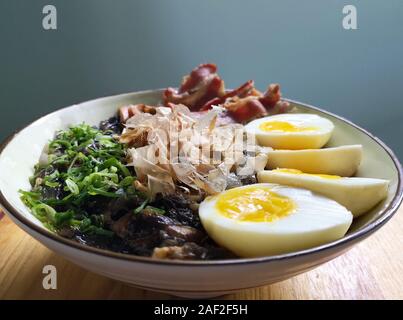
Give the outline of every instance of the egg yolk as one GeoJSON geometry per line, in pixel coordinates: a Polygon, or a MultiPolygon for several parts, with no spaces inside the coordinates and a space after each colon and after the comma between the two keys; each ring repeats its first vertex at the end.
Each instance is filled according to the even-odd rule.
{"type": "Polygon", "coordinates": [[[291,123],[283,121],[266,121],[268,122],[264,122],[259,125],[259,129],[263,131],[270,132],[276,131],[279,132],[286,132],[290,133],[297,132],[314,131],[318,129],[315,127],[311,127],[297,126],[291,123]]]}
{"type": "Polygon", "coordinates": [[[272,222],[290,214],[295,210],[296,204],[290,198],[283,196],[271,191],[269,188],[260,186],[255,186],[253,187],[237,188],[228,190],[219,196],[216,202],[215,206],[219,213],[229,218],[240,221],[247,222],[272,222]]]}
{"type": "Polygon", "coordinates": [[[299,170],[295,169],[276,169],[272,171],[275,172],[280,172],[293,174],[311,176],[315,176],[320,177],[326,179],[333,179],[331,180],[341,179],[341,177],[336,175],[318,174],[311,174],[305,173],[299,170]]]}

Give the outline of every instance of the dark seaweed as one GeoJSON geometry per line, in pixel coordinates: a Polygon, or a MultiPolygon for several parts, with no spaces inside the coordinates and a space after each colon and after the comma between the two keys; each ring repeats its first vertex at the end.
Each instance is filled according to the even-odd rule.
{"type": "Polygon", "coordinates": [[[154,205],[161,208],[165,209],[166,212],[166,216],[171,218],[178,223],[186,226],[190,226],[201,230],[201,224],[199,216],[193,212],[190,208],[190,202],[182,195],[173,195],[166,197],[159,197],[156,201],[154,205]]]}
{"type": "Polygon", "coordinates": [[[109,119],[101,122],[100,125],[99,129],[102,131],[108,132],[112,132],[116,134],[120,134],[122,132],[123,128],[123,126],[117,116],[113,117],[112,117],[109,119]]]}

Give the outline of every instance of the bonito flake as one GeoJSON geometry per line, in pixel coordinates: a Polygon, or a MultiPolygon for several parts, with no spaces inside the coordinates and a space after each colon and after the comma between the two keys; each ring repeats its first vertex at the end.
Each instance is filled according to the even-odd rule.
{"type": "Polygon", "coordinates": [[[163,107],[156,107],[156,114],[140,113],[127,120],[126,127],[119,141],[132,147],[129,149],[130,165],[134,167],[138,180],[136,185],[140,184],[152,199],[158,194],[169,194],[185,190],[190,193],[208,195],[216,194],[225,190],[237,179],[253,175],[257,172],[264,169],[267,159],[269,149],[257,146],[253,138],[246,135],[244,131],[243,125],[234,123],[223,125],[217,125],[217,119],[222,109],[214,108],[202,115],[192,113],[185,105],[172,105],[171,108],[163,107]]]}

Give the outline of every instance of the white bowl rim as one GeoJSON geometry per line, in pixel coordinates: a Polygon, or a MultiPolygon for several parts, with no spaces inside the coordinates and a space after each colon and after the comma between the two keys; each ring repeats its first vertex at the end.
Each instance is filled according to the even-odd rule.
{"type": "MultiPolygon", "coordinates": [[[[0,206],[7,214],[11,215],[22,224],[50,240],[88,253],[97,254],[105,257],[134,262],[162,265],[191,266],[203,267],[206,266],[217,266],[240,265],[260,263],[266,263],[300,257],[329,250],[346,244],[355,240],[359,241],[377,230],[387,222],[395,214],[403,200],[403,186],[402,182],[403,172],[402,165],[392,150],[380,139],[354,123],[342,117],[314,106],[294,100],[284,98],[282,99],[294,104],[302,106],[312,110],[321,112],[344,122],[365,134],[381,146],[392,160],[398,173],[398,181],[396,193],[388,206],[379,212],[379,217],[364,227],[338,240],[319,246],[307,249],[279,255],[251,258],[242,258],[219,260],[166,260],[121,253],[85,245],[58,235],[33,223],[16,209],[12,205],[6,198],[0,189],[0,206]]],[[[13,133],[0,145],[0,159],[3,152],[11,141],[23,130],[40,121],[50,116],[63,110],[68,109],[76,105],[64,107],[41,117],[13,133]]],[[[94,102],[102,99],[123,96],[131,94],[153,94],[161,92],[165,89],[155,89],[117,94],[89,100],[81,103],[94,102]]]]}

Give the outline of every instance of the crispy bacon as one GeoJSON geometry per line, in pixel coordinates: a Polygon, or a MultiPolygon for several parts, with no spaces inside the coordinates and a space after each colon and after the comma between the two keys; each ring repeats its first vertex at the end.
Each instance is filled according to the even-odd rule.
{"type": "Polygon", "coordinates": [[[256,95],[257,92],[254,86],[254,81],[252,80],[250,80],[248,81],[239,87],[227,93],[224,97],[225,99],[233,97],[245,98],[245,97],[253,95],[256,95]]]}
{"type": "Polygon", "coordinates": [[[262,104],[268,109],[274,108],[278,101],[279,102],[281,98],[280,85],[278,84],[272,84],[270,85],[269,85],[267,90],[261,98],[259,99],[262,104]]]}
{"type": "Polygon", "coordinates": [[[225,100],[222,98],[217,97],[215,98],[214,98],[205,103],[200,109],[200,111],[206,111],[212,108],[212,106],[217,105],[221,105],[225,100]]]}
{"type": "Polygon", "coordinates": [[[252,96],[241,99],[236,99],[232,102],[225,104],[225,108],[228,110],[228,114],[237,122],[241,123],[245,123],[254,119],[268,115],[268,113],[266,109],[260,101],[255,97],[252,96]]]}
{"type": "Polygon", "coordinates": [[[292,108],[289,102],[287,101],[281,100],[277,102],[274,107],[269,110],[269,114],[272,115],[277,114],[284,113],[288,112],[292,108]]]}
{"type": "Polygon", "coordinates": [[[155,108],[156,107],[143,104],[138,104],[134,105],[130,105],[124,106],[119,109],[119,115],[121,123],[126,123],[127,120],[135,115],[142,113],[148,113],[155,114],[155,108]]]}
{"type": "Polygon", "coordinates": [[[179,94],[192,91],[193,90],[202,82],[206,79],[211,75],[216,73],[217,69],[216,65],[214,64],[202,64],[198,66],[198,67],[191,71],[191,73],[183,78],[181,86],[178,92],[179,94]]]}
{"type": "Polygon", "coordinates": [[[216,97],[204,104],[201,108],[202,111],[212,109],[210,108],[214,105],[220,105],[222,104],[229,98],[237,97],[242,98],[253,95],[254,96],[261,95],[254,87],[254,81],[250,80],[245,83],[239,87],[233,90],[228,92],[224,95],[221,97],[216,97]]]}
{"type": "MultiPolygon", "coordinates": [[[[233,90],[225,92],[224,82],[217,74],[217,68],[215,64],[201,64],[184,77],[179,89],[167,88],[163,94],[163,101],[165,106],[169,106],[181,104],[189,108],[191,112],[196,112],[202,114],[216,105],[221,106],[228,111],[223,113],[218,120],[218,124],[222,124],[236,122],[244,123],[256,118],[273,114],[286,112],[291,108],[288,102],[281,100],[280,86],[277,84],[270,84],[264,94],[255,89],[254,85],[254,81],[250,80],[233,90]]],[[[144,105],[124,106],[120,111],[120,116],[123,123],[128,119],[134,115],[143,112],[152,112],[153,107],[144,105]]]]}
{"type": "Polygon", "coordinates": [[[216,66],[212,64],[202,64],[193,70],[189,75],[184,77],[181,86],[178,91],[172,88],[166,89],[163,95],[164,104],[172,103],[177,104],[183,104],[189,107],[193,111],[198,111],[207,102],[215,98],[223,96],[225,93],[224,83],[216,73],[216,66]]]}

